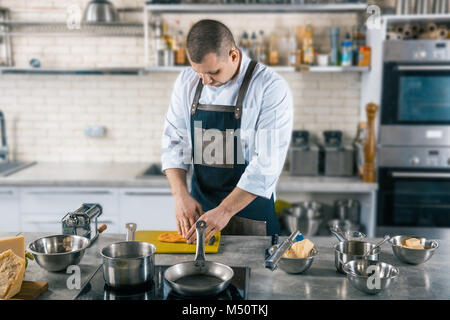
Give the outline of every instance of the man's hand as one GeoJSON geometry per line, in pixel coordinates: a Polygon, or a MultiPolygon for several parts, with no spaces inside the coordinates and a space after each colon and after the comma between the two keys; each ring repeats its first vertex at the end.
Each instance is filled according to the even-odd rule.
{"type": "Polygon", "coordinates": [[[171,187],[172,194],[175,201],[175,217],[176,215],[178,233],[186,238],[188,232],[192,225],[195,225],[195,222],[203,213],[201,205],[189,194],[186,181],[186,170],[177,168],[171,168],[164,171],[171,187]]]}
{"type": "MultiPolygon", "coordinates": [[[[235,187],[231,193],[215,208],[204,213],[198,220],[204,220],[207,224],[207,228],[205,232],[206,242],[208,242],[214,235],[225,227],[233,216],[244,208],[256,198],[257,196],[237,187],[235,187]]],[[[196,241],[196,228],[195,224],[192,224],[185,238],[187,239],[188,243],[192,243],[196,241]]]]}
{"type": "Polygon", "coordinates": [[[177,196],[175,199],[175,214],[176,216],[178,233],[180,234],[187,239],[188,231],[193,227],[195,231],[195,223],[198,217],[202,215],[203,211],[200,203],[195,200],[190,194],[186,193],[185,195],[181,196],[177,196]]]}
{"type": "MultiPolygon", "coordinates": [[[[207,242],[218,232],[222,230],[226,226],[233,215],[222,207],[218,205],[218,207],[208,211],[201,216],[198,220],[204,220],[207,225],[205,232],[205,241],[207,242]]],[[[192,223],[191,227],[187,233],[187,237],[186,238],[188,243],[192,243],[196,242],[196,225],[192,223]]]]}

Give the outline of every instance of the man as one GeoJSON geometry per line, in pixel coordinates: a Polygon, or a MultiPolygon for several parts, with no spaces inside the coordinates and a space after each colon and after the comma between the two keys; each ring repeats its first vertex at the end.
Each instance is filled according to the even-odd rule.
{"type": "Polygon", "coordinates": [[[274,196],[276,183],[282,170],[291,137],[293,112],[292,97],[287,82],[266,66],[251,60],[239,50],[229,29],[219,21],[203,20],[195,24],[188,33],[186,44],[187,56],[191,65],[179,75],[175,83],[164,125],[162,156],[162,169],[168,179],[175,201],[175,212],[178,231],[190,244],[196,240],[195,223],[198,218],[207,222],[206,241],[210,240],[213,235],[227,226],[234,216],[260,221],[266,221],[267,235],[279,233],[279,225],[274,210],[274,196]],[[193,162],[191,194],[187,189],[186,174],[193,162]]]}

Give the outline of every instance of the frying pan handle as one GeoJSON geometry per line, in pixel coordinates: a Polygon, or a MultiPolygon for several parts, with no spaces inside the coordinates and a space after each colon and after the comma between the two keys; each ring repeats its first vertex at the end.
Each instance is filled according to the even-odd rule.
{"type": "Polygon", "coordinates": [[[126,223],[127,232],[126,237],[126,241],[134,241],[134,234],[136,230],[137,226],[136,223],[126,223]]]}
{"type": "Polygon", "coordinates": [[[198,220],[196,224],[196,237],[197,235],[196,252],[195,261],[204,261],[206,260],[205,255],[205,234],[206,226],[207,226],[206,222],[202,220],[198,220]]]}

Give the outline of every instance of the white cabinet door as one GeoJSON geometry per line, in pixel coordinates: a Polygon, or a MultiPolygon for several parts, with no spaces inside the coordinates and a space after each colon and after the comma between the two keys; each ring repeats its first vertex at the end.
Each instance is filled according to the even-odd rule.
{"type": "Polygon", "coordinates": [[[56,187],[49,188],[43,187],[28,187],[20,189],[20,210],[22,226],[22,231],[27,232],[39,231],[46,232],[61,232],[61,220],[66,213],[75,211],[84,203],[97,203],[102,206],[103,212],[99,219],[99,223],[106,223],[108,227],[105,232],[119,232],[118,224],[119,220],[118,213],[119,213],[118,188],[78,188],[56,187]]]}
{"type": "Polygon", "coordinates": [[[19,202],[18,188],[0,187],[0,231],[5,232],[20,232],[19,202]]]}
{"type": "Polygon", "coordinates": [[[125,224],[129,222],[133,222],[137,224],[138,230],[177,230],[176,225],[174,201],[169,189],[121,189],[119,201],[120,203],[120,226],[125,233],[125,224]]]}

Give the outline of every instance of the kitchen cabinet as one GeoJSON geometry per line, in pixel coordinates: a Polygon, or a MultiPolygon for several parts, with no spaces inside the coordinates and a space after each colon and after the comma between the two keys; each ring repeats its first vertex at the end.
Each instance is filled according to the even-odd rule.
{"type": "Polygon", "coordinates": [[[19,194],[17,188],[3,187],[0,190],[0,231],[7,232],[14,232],[20,230],[19,205],[19,194]]]}
{"type": "Polygon", "coordinates": [[[119,197],[120,217],[120,226],[124,226],[128,222],[135,222],[140,230],[176,230],[175,207],[173,198],[169,189],[163,188],[159,189],[155,188],[132,188],[128,189],[121,189],[119,197]]]}
{"type": "Polygon", "coordinates": [[[67,212],[76,210],[84,203],[99,203],[103,209],[103,213],[99,218],[99,223],[105,223],[108,227],[107,232],[119,232],[118,201],[118,190],[113,188],[72,188],[60,187],[44,188],[38,187],[20,188],[20,204],[19,208],[21,220],[21,231],[26,232],[44,231],[61,233],[61,220],[67,212]]]}

